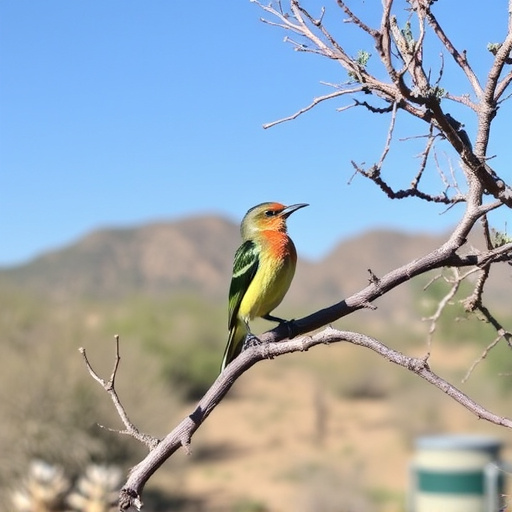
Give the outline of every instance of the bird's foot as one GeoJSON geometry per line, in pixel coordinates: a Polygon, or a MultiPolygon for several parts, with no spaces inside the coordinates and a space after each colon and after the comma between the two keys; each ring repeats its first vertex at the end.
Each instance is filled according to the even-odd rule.
{"type": "Polygon", "coordinates": [[[263,343],[262,342],[258,337],[251,333],[247,334],[243,343],[242,350],[243,351],[249,348],[250,348],[261,345],[263,343]]]}
{"type": "Polygon", "coordinates": [[[280,324],[288,321],[282,318],[273,316],[269,314],[267,314],[261,317],[269,321],[276,322],[280,324]]]}
{"type": "Polygon", "coordinates": [[[263,318],[270,321],[278,322],[280,326],[283,325],[287,327],[288,333],[288,338],[291,339],[298,335],[298,326],[294,319],[290,320],[287,320],[267,314],[262,317],[263,318]]]}

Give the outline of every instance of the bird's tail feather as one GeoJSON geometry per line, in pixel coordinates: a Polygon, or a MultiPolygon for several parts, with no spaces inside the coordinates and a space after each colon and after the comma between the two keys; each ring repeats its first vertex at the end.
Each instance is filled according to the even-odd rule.
{"type": "Polygon", "coordinates": [[[239,355],[242,350],[244,341],[248,333],[247,325],[243,322],[238,320],[235,326],[231,330],[229,334],[228,342],[225,350],[221,367],[222,372],[228,364],[232,361],[239,355]]]}

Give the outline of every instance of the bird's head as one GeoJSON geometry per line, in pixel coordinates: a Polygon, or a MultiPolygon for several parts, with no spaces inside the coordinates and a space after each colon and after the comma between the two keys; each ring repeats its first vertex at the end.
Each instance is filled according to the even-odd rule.
{"type": "Polygon", "coordinates": [[[245,240],[249,239],[258,232],[265,231],[277,231],[286,232],[286,220],[294,211],[309,205],[303,203],[286,206],[280,203],[272,202],[266,202],[255,206],[248,211],[242,220],[241,229],[242,238],[245,240]]]}

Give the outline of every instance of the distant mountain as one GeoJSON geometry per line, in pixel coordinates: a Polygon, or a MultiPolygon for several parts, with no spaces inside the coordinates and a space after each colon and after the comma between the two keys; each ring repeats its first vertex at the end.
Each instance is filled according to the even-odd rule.
{"type": "Polygon", "coordinates": [[[336,248],[310,272],[305,277],[305,285],[310,292],[320,295],[331,301],[350,295],[368,284],[369,274],[369,268],[375,275],[380,276],[393,269],[423,255],[433,249],[443,241],[443,237],[426,235],[411,235],[389,230],[377,230],[367,232],[347,240],[340,242],[336,248]]]}
{"type": "MultiPolygon", "coordinates": [[[[171,222],[156,223],[130,229],[107,229],[94,232],[69,247],[44,254],[27,264],[17,267],[0,270],[0,287],[12,286],[40,294],[52,299],[68,300],[88,298],[120,298],[133,294],[156,296],[168,296],[173,293],[192,292],[206,297],[225,300],[230,280],[233,254],[240,242],[239,227],[224,219],[213,216],[202,216],[171,222]]],[[[379,276],[424,254],[442,243],[446,237],[423,234],[413,235],[386,230],[368,232],[341,242],[324,260],[314,263],[300,258],[296,276],[286,300],[287,304],[310,308],[330,304],[344,298],[366,286],[369,276],[368,269],[379,276]]],[[[490,283],[489,296],[508,303],[511,267],[503,264],[490,283]]],[[[379,309],[386,314],[392,311],[396,313],[411,307],[411,287],[405,286],[394,291],[379,309]]]]}
{"type": "Polygon", "coordinates": [[[133,293],[156,295],[184,290],[216,296],[224,288],[231,272],[232,257],[240,238],[238,226],[218,217],[197,217],[174,222],[152,224],[136,228],[99,230],[88,235],[75,244],[65,248],[44,254],[25,265],[0,271],[0,284],[11,285],[38,292],[50,297],[68,300],[74,298],[117,298],[133,293]]]}

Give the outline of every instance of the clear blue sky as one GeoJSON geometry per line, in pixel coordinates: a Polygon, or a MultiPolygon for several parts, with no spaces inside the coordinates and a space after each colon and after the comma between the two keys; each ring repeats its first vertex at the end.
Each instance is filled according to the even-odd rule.
{"type": "MultiPolygon", "coordinates": [[[[372,162],[379,155],[386,136],[386,123],[361,111],[335,112],[350,100],[327,104],[292,122],[263,131],[262,124],[287,116],[309,103],[314,97],[331,91],[319,82],[343,82],[347,74],[336,64],[314,56],[296,53],[283,41],[284,33],[258,21],[263,12],[247,0],[231,2],[103,0],[48,0],[42,1],[0,0],[0,266],[19,264],[45,251],[72,243],[89,231],[103,227],[127,226],[214,212],[238,222],[248,208],[267,199],[286,203],[307,202],[312,205],[291,218],[290,229],[301,254],[312,259],[323,256],[341,239],[371,228],[383,227],[438,232],[448,228],[456,218],[456,210],[440,216],[443,209],[413,201],[391,202],[361,177],[347,185],[353,171],[349,160],[372,162]]],[[[455,27],[456,42],[476,53],[488,42],[501,39],[506,27],[506,0],[487,3],[459,1],[438,1],[433,7],[455,27]],[[482,9],[471,23],[469,4],[482,9]]],[[[393,161],[396,182],[407,187],[417,161],[399,147],[393,161]]],[[[510,138],[510,110],[497,136],[498,163],[512,160],[498,145],[510,138]]],[[[356,1],[353,8],[371,20],[380,14],[380,2],[356,1]]],[[[332,0],[325,3],[334,16],[343,18],[332,0]]],[[[350,35],[354,51],[367,44],[350,35]]],[[[475,119],[464,118],[471,136],[475,119]]],[[[488,64],[488,57],[477,62],[478,72],[488,64]]],[[[418,125],[413,133],[425,133],[418,125]]]]}

